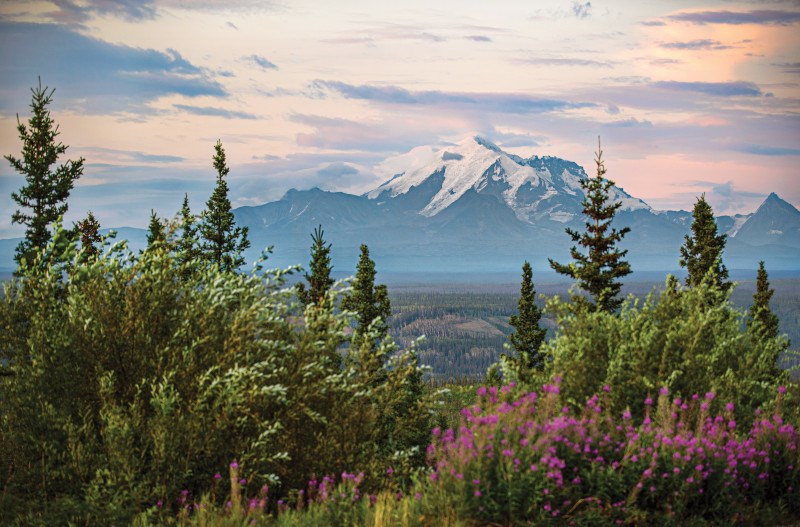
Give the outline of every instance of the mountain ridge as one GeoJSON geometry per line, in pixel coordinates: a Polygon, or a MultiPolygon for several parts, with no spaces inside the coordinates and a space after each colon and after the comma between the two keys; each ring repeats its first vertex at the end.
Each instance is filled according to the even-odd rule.
{"type": "MultiPolygon", "coordinates": [[[[533,156],[526,158],[507,153],[492,142],[474,135],[459,142],[438,148],[423,146],[384,161],[380,166],[389,178],[375,188],[360,195],[311,188],[307,190],[290,189],[277,201],[234,209],[237,224],[249,227],[252,248],[244,255],[253,262],[266,246],[276,246],[270,262],[279,267],[306,263],[311,231],[321,223],[333,248],[334,265],[350,269],[355,263],[360,244],[365,242],[382,269],[399,271],[452,272],[517,271],[524,260],[530,261],[536,271],[548,270],[547,257],[562,261],[569,260],[570,239],[563,231],[567,227],[583,231],[581,179],[589,178],[584,169],[574,162],[551,156],[533,156]]],[[[724,256],[728,268],[755,269],[762,258],[770,270],[800,270],[800,211],[772,192],[752,214],[716,217],[719,231],[730,235],[724,256]]],[[[679,249],[691,226],[691,211],[659,211],[618,187],[611,187],[612,199],[624,202],[612,225],[633,229],[621,244],[635,270],[677,271],[679,249]]],[[[0,240],[0,268],[13,266],[13,253],[17,240],[0,240]]],[[[134,249],[143,244],[145,230],[126,228],[134,249]]]]}

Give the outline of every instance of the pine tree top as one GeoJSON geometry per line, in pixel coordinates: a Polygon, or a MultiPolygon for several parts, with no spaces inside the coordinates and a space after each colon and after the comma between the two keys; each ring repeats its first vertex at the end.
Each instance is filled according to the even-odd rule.
{"type": "Polygon", "coordinates": [[[611,227],[611,223],[622,204],[610,200],[609,191],[615,183],[605,177],[606,171],[602,157],[603,152],[598,139],[598,149],[595,160],[597,168],[596,175],[580,181],[584,191],[583,212],[587,219],[584,232],[580,233],[569,227],[565,230],[576,245],[571,248],[570,253],[574,263],[562,264],[549,259],[551,267],[557,272],[576,279],[578,287],[592,295],[594,308],[609,311],[613,311],[619,308],[623,301],[619,296],[622,284],[616,280],[631,273],[630,264],[623,259],[627,254],[627,250],[619,250],[616,246],[630,230],[627,226],[619,230],[611,227]]]}

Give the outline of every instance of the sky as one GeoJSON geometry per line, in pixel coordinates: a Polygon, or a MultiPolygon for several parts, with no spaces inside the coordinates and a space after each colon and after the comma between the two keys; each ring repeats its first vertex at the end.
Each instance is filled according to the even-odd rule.
{"type": "MultiPolygon", "coordinates": [[[[291,187],[364,193],[389,178],[381,161],[421,145],[442,146],[478,133],[518,156],[553,155],[580,163],[591,175],[598,136],[602,138],[608,178],[657,209],[690,209],[702,192],[718,214],[751,213],[771,191],[800,207],[800,1],[626,1],[580,0],[475,2],[470,0],[403,1],[112,0],[4,1],[0,5],[0,154],[19,156],[21,147],[15,125],[29,117],[30,89],[39,82],[55,90],[50,108],[68,150],[61,160],[85,158],[86,167],[69,200],[68,222],[84,217],[90,209],[104,227],[147,226],[151,209],[164,218],[176,215],[187,192],[194,211],[202,210],[214,186],[213,147],[221,139],[231,170],[228,178],[233,206],[255,205],[279,199],[291,187]]],[[[10,221],[15,206],[9,195],[25,183],[4,159],[0,162],[0,237],[20,236],[25,228],[10,221]]]]}

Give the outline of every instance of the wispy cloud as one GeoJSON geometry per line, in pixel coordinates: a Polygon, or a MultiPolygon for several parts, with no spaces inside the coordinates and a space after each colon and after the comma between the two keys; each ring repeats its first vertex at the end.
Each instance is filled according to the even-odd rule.
{"type": "Polygon", "coordinates": [[[654,82],[652,85],[658,88],[673,91],[684,91],[700,93],[707,95],[726,97],[735,96],[759,96],[763,95],[761,89],[755,84],[751,82],[740,81],[732,82],[690,82],[668,81],[654,82]]]}
{"type": "Polygon", "coordinates": [[[465,39],[470,40],[477,42],[492,42],[492,38],[488,36],[484,35],[469,35],[464,37],[465,39]]]}
{"type": "Polygon", "coordinates": [[[383,41],[419,41],[437,43],[447,41],[446,37],[433,30],[421,28],[417,26],[398,24],[386,24],[377,26],[348,31],[337,36],[323,39],[322,42],[344,44],[374,44],[383,41]]]}
{"type": "Polygon", "coordinates": [[[800,21],[800,12],[796,11],[776,10],[757,10],[742,12],[723,10],[725,11],[703,11],[679,13],[664,17],[670,20],[684,22],[701,25],[710,24],[741,25],[747,24],[766,25],[779,25],[786,26],[791,25],[800,21]]]}
{"type": "Polygon", "coordinates": [[[749,144],[742,145],[733,146],[733,150],[750,154],[766,156],[800,156],[800,148],[789,148],[772,146],[768,146],[749,144]]]}
{"type": "Polygon", "coordinates": [[[180,104],[174,104],[173,107],[179,110],[196,115],[205,116],[222,117],[228,119],[248,119],[250,120],[258,118],[255,114],[245,112],[229,110],[221,108],[211,107],[203,107],[180,104]]]}
{"type": "Polygon", "coordinates": [[[689,50],[721,50],[730,49],[733,47],[721,43],[720,41],[707,39],[697,39],[697,40],[678,42],[663,42],[659,44],[659,46],[666,49],[689,50]]]}
{"type": "Polygon", "coordinates": [[[4,90],[0,95],[0,108],[18,108],[25,99],[29,88],[44,71],[42,82],[58,88],[57,104],[71,102],[75,110],[96,114],[123,111],[147,112],[146,103],[165,95],[175,94],[189,97],[204,96],[224,97],[228,94],[221,84],[215,80],[209,72],[191,63],[174,50],[160,51],[119,45],[88,37],[60,25],[0,22],[0,75],[3,79],[4,90]],[[18,53],[23,48],[26,54],[18,53]]]}
{"type": "Polygon", "coordinates": [[[486,111],[517,113],[541,113],[579,108],[594,107],[596,103],[576,102],[565,100],[533,97],[521,94],[499,93],[470,93],[435,91],[412,91],[395,86],[353,85],[337,81],[317,80],[311,85],[322,93],[333,92],[349,99],[364,100],[397,105],[446,105],[477,108],[486,111]]]}
{"type": "Polygon", "coordinates": [[[150,20],[156,18],[156,10],[153,0],[86,0],[80,3],[70,0],[54,0],[56,10],[47,12],[45,16],[54,22],[74,27],[84,27],[85,23],[96,16],[113,16],[130,21],[137,21],[150,20]]]}
{"type": "Polygon", "coordinates": [[[265,70],[278,69],[277,65],[276,65],[264,57],[256,54],[253,54],[242,58],[245,60],[265,70]]]}
{"type": "Polygon", "coordinates": [[[785,73],[794,74],[800,74],[800,62],[788,63],[790,62],[783,62],[779,63],[772,63],[772,65],[781,68],[785,73]]]}
{"type": "MultiPolygon", "coordinates": [[[[75,150],[88,159],[103,159],[120,163],[175,163],[185,161],[185,158],[179,156],[169,155],[150,154],[138,151],[104,148],[106,147],[84,147],[75,150]]],[[[94,166],[99,166],[99,163],[89,162],[94,166]]]]}
{"type": "Polygon", "coordinates": [[[609,68],[613,67],[613,63],[609,61],[600,61],[589,59],[562,57],[533,57],[531,58],[519,59],[518,62],[528,64],[547,66],[587,67],[596,67],[609,68]]]}

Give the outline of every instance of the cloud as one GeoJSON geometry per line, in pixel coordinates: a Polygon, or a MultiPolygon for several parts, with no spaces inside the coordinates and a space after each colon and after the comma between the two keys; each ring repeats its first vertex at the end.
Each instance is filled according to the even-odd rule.
{"type": "Polygon", "coordinates": [[[664,17],[675,21],[686,22],[699,25],[712,24],[741,25],[747,24],[788,26],[800,21],[800,12],[796,11],[766,10],[756,10],[745,12],[721,11],[704,11],[680,13],[664,17]]]}
{"type": "Polygon", "coordinates": [[[706,196],[706,200],[711,204],[716,214],[720,215],[737,213],[738,211],[751,209],[756,202],[764,199],[767,195],[765,193],[737,190],[733,181],[726,182],[702,181],[687,181],[685,185],[700,187],[706,196]]]}
{"type": "Polygon", "coordinates": [[[590,16],[591,12],[592,4],[588,1],[584,3],[577,1],[573,1],[571,6],[571,10],[574,15],[578,18],[585,18],[590,16]]]}
{"type": "Polygon", "coordinates": [[[443,105],[505,113],[540,113],[598,106],[593,103],[534,97],[519,94],[501,93],[475,93],[432,91],[412,91],[395,86],[353,85],[337,81],[316,80],[311,85],[324,97],[326,92],[334,92],[348,99],[362,100],[395,105],[414,105],[439,106],[443,105]]]}
{"type": "Polygon", "coordinates": [[[418,41],[438,43],[448,40],[443,36],[430,31],[421,29],[419,26],[399,24],[386,24],[378,26],[356,30],[349,31],[338,36],[322,40],[322,42],[341,44],[373,44],[383,41],[418,41]]]}
{"type": "Polygon", "coordinates": [[[722,44],[721,42],[715,40],[705,39],[700,39],[684,42],[663,42],[658,45],[663,48],[667,49],[688,50],[719,50],[732,49],[732,46],[722,44]]]}
{"type": "Polygon", "coordinates": [[[708,95],[725,97],[734,96],[761,96],[763,94],[759,87],[754,83],[742,81],[730,82],[690,82],[668,81],[654,82],[652,85],[658,88],[673,91],[685,91],[701,93],[708,95]]]}
{"type": "Polygon", "coordinates": [[[601,61],[587,59],[573,58],[561,58],[539,57],[533,57],[535,58],[521,59],[518,62],[529,64],[548,66],[579,66],[598,67],[609,68],[613,67],[613,62],[601,61]]]}
{"type": "Polygon", "coordinates": [[[226,25],[229,27],[237,31],[239,31],[239,28],[232,22],[227,20],[226,25]]]}
{"type": "Polygon", "coordinates": [[[213,107],[202,107],[180,104],[174,104],[173,107],[182,111],[201,116],[207,116],[222,117],[228,119],[255,119],[258,117],[254,114],[213,107]]]}
{"type": "Polygon", "coordinates": [[[800,156],[800,148],[790,148],[749,144],[742,145],[738,145],[733,148],[736,151],[751,154],[765,156],[800,156]]]}
{"type": "Polygon", "coordinates": [[[784,73],[795,74],[800,74],[800,62],[788,63],[787,61],[782,63],[772,63],[772,65],[778,67],[782,69],[784,73]]]}
{"type": "Polygon", "coordinates": [[[0,22],[0,75],[3,79],[4,90],[0,95],[0,109],[7,108],[19,109],[29,97],[29,89],[40,75],[44,84],[57,87],[55,102],[59,105],[70,106],[73,110],[92,114],[127,111],[153,112],[145,106],[157,98],[168,95],[225,97],[227,93],[221,84],[212,78],[210,73],[186,60],[177,51],[169,49],[165,52],[114,44],[82,35],[60,25],[0,22]]]}
{"type": "Polygon", "coordinates": [[[492,42],[492,38],[488,36],[484,35],[469,35],[464,37],[465,39],[477,42],[492,42]]]}
{"type": "Polygon", "coordinates": [[[278,69],[276,65],[262,56],[255,54],[249,56],[243,57],[243,59],[252,63],[265,70],[278,69]]]}
{"type": "Polygon", "coordinates": [[[607,123],[605,126],[610,127],[622,128],[639,127],[643,127],[652,128],[654,124],[650,121],[645,119],[641,120],[634,118],[630,118],[628,119],[620,120],[607,123]]]}
{"type": "Polygon", "coordinates": [[[640,22],[640,25],[654,27],[665,26],[666,24],[665,22],[658,20],[648,20],[650,21],[646,21],[640,22]]]}
{"type": "Polygon", "coordinates": [[[87,159],[88,164],[95,166],[99,166],[104,163],[95,163],[91,160],[99,158],[108,161],[125,164],[136,163],[175,163],[185,161],[185,158],[179,156],[167,155],[148,154],[140,151],[113,149],[101,147],[82,147],[75,150],[87,159]]]}
{"type": "Polygon", "coordinates": [[[54,22],[78,28],[84,28],[86,22],[97,16],[113,16],[129,21],[153,20],[156,16],[156,10],[153,0],[85,0],[79,4],[71,0],[53,0],[57,10],[45,13],[46,17],[54,22]]]}

